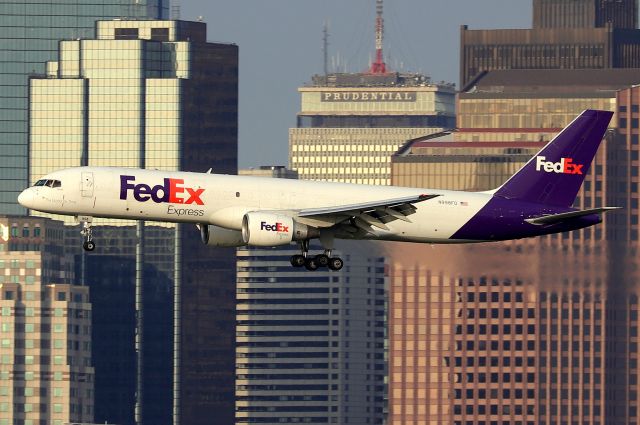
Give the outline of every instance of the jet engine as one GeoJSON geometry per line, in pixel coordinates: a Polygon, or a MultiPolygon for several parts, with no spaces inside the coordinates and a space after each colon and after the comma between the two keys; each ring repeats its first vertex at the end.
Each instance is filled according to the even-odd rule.
{"type": "Polygon", "coordinates": [[[237,247],[245,245],[242,236],[242,232],[236,230],[232,230],[213,225],[199,224],[201,240],[204,244],[209,246],[224,247],[237,247]]]}
{"type": "Polygon", "coordinates": [[[257,246],[271,246],[286,245],[293,241],[305,240],[319,236],[319,229],[296,222],[292,217],[278,214],[257,212],[249,212],[243,217],[242,232],[242,238],[245,244],[257,246]]]}

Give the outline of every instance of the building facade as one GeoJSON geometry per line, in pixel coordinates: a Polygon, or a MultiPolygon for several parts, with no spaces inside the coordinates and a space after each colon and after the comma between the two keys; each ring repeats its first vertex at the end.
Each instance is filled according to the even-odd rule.
{"type": "Polygon", "coordinates": [[[617,287],[606,282],[620,276],[610,265],[615,252],[567,252],[562,246],[534,247],[515,244],[484,247],[441,247],[432,252],[434,265],[397,266],[392,273],[390,320],[390,423],[465,424],[469,423],[518,422],[525,424],[577,423],[582,424],[637,423],[637,323],[637,291],[629,291],[631,279],[616,280],[617,287]]]}
{"type": "Polygon", "coordinates": [[[533,0],[533,28],[598,28],[607,27],[633,29],[637,28],[638,0],[580,0],[576,1],[550,0],[533,0]]]}
{"type": "Polygon", "coordinates": [[[289,130],[290,167],[298,172],[301,179],[348,182],[352,183],[386,185],[390,183],[390,156],[407,140],[453,127],[455,118],[454,89],[453,85],[433,84],[423,75],[390,73],[386,74],[330,74],[326,76],[315,76],[309,86],[298,88],[301,95],[301,110],[298,114],[297,128],[289,130]]]}
{"type": "Polygon", "coordinates": [[[635,244],[640,239],[638,219],[640,213],[639,208],[638,189],[640,166],[639,157],[640,145],[639,141],[640,133],[639,127],[640,113],[640,87],[635,86],[618,91],[616,100],[617,106],[617,148],[611,160],[612,164],[608,173],[615,178],[615,184],[610,184],[610,190],[613,194],[612,202],[624,208],[626,214],[619,214],[614,217],[612,224],[615,240],[628,241],[635,244]]]}
{"type": "Polygon", "coordinates": [[[73,262],[63,255],[63,224],[44,218],[5,216],[0,218],[0,334],[0,424],[44,424],[61,425],[72,422],[94,422],[94,369],[92,365],[91,308],[88,287],[71,285],[74,271],[73,262]]]}
{"type": "Polygon", "coordinates": [[[385,329],[385,296],[387,280],[384,258],[358,254],[358,247],[350,247],[345,257],[348,265],[338,273],[326,269],[310,273],[303,269],[290,267],[289,258],[300,251],[289,246],[273,248],[242,248],[238,250],[236,401],[236,424],[258,423],[269,424],[294,423],[336,424],[383,424],[385,413],[385,329]]]}
{"type": "Polygon", "coordinates": [[[459,129],[453,132],[417,139],[409,142],[392,157],[392,185],[406,187],[437,188],[447,188],[447,190],[485,190],[484,188],[497,188],[524,165],[528,160],[544,146],[545,142],[519,142],[509,143],[500,141],[488,142],[459,142],[455,140],[458,135],[462,138],[467,137],[464,130],[459,129]]]}
{"type": "Polygon", "coordinates": [[[532,29],[471,30],[466,26],[461,26],[460,71],[460,89],[467,90],[485,71],[521,69],[593,69],[640,68],[640,32],[637,28],[638,0],[613,1],[607,0],[533,0],[534,24],[532,29]]]}
{"type": "MultiPolygon", "coordinates": [[[[400,246],[391,247],[388,255],[394,265],[390,295],[390,424],[421,423],[485,424],[516,421],[525,424],[574,424],[637,423],[637,288],[636,243],[632,241],[634,208],[629,208],[593,228],[540,238],[502,243],[407,250],[400,246]]],[[[633,205],[634,160],[634,89],[623,89],[637,79],[635,70],[547,70],[539,71],[507,70],[489,72],[475,82],[475,88],[461,93],[458,100],[460,129],[446,137],[426,138],[408,143],[394,158],[395,178],[411,185],[489,191],[512,173],[505,170],[526,159],[584,108],[597,107],[617,112],[573,206],[583,209],[607,205],[633,205]],[[452,172],[456,168],[464,177],[452,172]]]]}
{"type": "Polygon", "coordinates": [[[82,38],[93,38],[95,34],[95,21],[99,19],[121,18],[159,19],[168,17],[169,2],[164,0],[141,0],[136,2],[129,0],[87,0],[62,2],[40,1],[20,2],[9,0],[0,2],[0,43],[3,54],[0,70],[0,100],[4,113],[0,120],[0,214],[24,214],[26,210],[17,204],[17,195],[29,184],[28,170],[29,148],[28,124],[29,76],[45,74],[45,62],[57,59],[58,41],[82,38]]]}
{"type": "MultiPolygon", "coordinates": [[[[237,161],[238,47],[232,44],[206,42],[206,25],[200,22],[137,20],[98,21],[96,38],[60,41],[59,60],[47,63],[47,76],[30,80],[30,176],[34,179],[59,168],[86,165],[154,168],[164,170],[204,171],[212,167],[218,173],[236,174],[237,161]]],[[[195,227],[95,219],[97,248],[95,254],[104,264],[121,265],[127,274],[114,274],[117,295],[127,307],[119,317],[119,334],[130,337],[132,313],[136,329],[133,348],[128,338],[122,354],[136,354],[134,376],[129,369],[117,376],[123,379],[103,381],[107,388],[97,390],[97,411],[105,414],[100,419],[124,424],[149,420],[155,423],[206,423],[214,412],[220,424],[232,424],[234,419],[235,258],[234,250],[209,248],[203,245],[195,227]],[[158,307],[167,307],[158,321],[158,307]],[[126,395],[135,394],[135,407],[126,395]],[[109,402],[119,402],[119,406],[110,409],[109,402]],[[166,386],[167,373],[173,385],[166,386]]],[[[77,249],[68,245],[68,253],[85,259],[84,276],[88,285],[104,291],[105,280],[91,275],[89,266],[99,262],[96,258],[88,259],[80,252],[80,239],[76,236],[77,249]]],[[[99,318],[104,319],[110,307],[102,302],[99,318]]],[[[131,368],[134,358],[121,361],[121,366],[131,368]]],[[[102,358],[107,366],[114,366],[105,354],[102,358]]],[[[98,377],[110,377],[98,371],[98,377]]],[[[74,221],[64,217],[69,226],[74,221]]]]}

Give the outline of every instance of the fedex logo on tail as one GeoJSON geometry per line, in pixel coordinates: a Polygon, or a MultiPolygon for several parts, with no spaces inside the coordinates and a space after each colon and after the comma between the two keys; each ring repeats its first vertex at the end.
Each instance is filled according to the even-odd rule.
{"type": "Polygon", "coordinates": [[[188,187],[184,187],[184,179],[165,178],[162,185],[151,186],[143,183],[135,184],[135,176],[121,175],[120,178],[121,182],[120,195],[120,200],[126,200],[130,191],[132,191],[134,199],[140,202],[145,202],[151,199],[155,203],[191,204],[200,205],[204,205],[201,196],[205,189],[200,188],[196,189],[188,187]]]}
{"type": "Polygon", "coordinates": [[[284,224],[279,222],[278,222],[274,224],[268,224],[267,222],[263,221],[262,220],[260,229],[262,230],[280,232],[288,233],[289,231],[289,226],[282,225],[284,224]]]}
{"type": "Polygon", "coordinates": [[[543,171],[548,173],[569,174],[576,174],[581,175],[583,174],[582,169],[584,165],[573,163],[573,158],[563,158],[558,162],[546,161],[546,157],[542,156],[536,156],[536,171],[543,171]]]}

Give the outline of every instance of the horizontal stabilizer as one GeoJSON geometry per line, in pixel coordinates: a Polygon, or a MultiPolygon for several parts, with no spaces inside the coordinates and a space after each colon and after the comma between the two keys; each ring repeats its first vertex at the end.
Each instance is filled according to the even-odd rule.
{"type": "Polygon", "coordinates": [[[537,225],[545,225],[554,224],[565,221],[575,218],[595,214],[604,213],[612,210],[616,210],[622,207],[602,207],[600,208],[596,208],[584,210],[571,211],[569,212],[556,214],[546,215],[538,217],[526,219],[525,221],[532,224],[537,225]]]}

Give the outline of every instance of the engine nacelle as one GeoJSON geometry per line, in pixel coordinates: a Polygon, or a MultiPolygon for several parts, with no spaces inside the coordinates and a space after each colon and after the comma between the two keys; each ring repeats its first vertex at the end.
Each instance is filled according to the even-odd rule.
{"type": "Polygon", "coordinates": [[[202,242],[206,245],[220,247],[235,247],[244,246],[245,244],[242,237],[242,232],[237,230],[232,230],[213,225],[200,224],[200,233],[202,242]]]}
{"type": "Polygon", "coordinates": [[[291,217],[279,214],[256,212],[249,212],[243,217],[242,232],[243,242],[248,245],[259,246],[276,246],[289,244],[290,242],[308,239],[319,236],[319,230],[315,228],[297,222],[291,217]]]}

